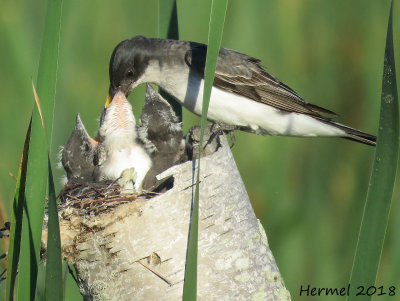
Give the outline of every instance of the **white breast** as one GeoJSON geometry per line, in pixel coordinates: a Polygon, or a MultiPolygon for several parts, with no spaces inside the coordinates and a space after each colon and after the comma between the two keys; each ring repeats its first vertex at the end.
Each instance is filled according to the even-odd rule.
{"type": "Polygon", "coordinates": [[[134,142],[123,143],[122,144],[120,140],[118,144],[109,145],[111,146],[106,148],[106,160],[102,163],[100,167],[100,171],[104,178],[110,180],[115,180],[119,178],[124,170],[131,168],[135,170],[137,177],[135,183],[135,188],[139,190],[141,186],[146,175],[152,164],[151,160],[149,156],[142,146],[134,142]]]}

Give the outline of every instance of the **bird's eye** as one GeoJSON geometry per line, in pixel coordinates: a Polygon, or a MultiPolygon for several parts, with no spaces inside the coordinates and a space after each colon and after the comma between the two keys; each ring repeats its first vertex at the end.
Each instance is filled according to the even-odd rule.
{"type": "Polygon", "coordinates": [[[132,78],[134,74],[132,70],[128,70],[126,73],[126,77],[128,78],[132,78]]]}

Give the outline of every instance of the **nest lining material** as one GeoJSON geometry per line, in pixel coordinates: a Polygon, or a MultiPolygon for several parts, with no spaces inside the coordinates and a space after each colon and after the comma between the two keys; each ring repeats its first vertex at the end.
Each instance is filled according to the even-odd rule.
{"type": "Polygon", "coordinates": [[[140,193],[125,194],[121,193],[121,187],[112,183],[108,185],[105,183],[89,183],[77,182],[65,186],[65,188],[59,192],[58,197],[61,201],[59,209],[70,207],[89,210],[101,211],[112,208],[121,204],[126,203],[140,199],[148,199],[160,194],[160,193],[144,191],[140,193]]]}

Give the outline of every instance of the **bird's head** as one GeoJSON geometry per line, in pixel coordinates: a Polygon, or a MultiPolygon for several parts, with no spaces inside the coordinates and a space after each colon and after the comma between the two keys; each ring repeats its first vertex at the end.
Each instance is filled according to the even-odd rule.
{"type": "Polygon", "coordinates": [[[115,140],[119,141],[117,140],[124,138],[128,138],[132,140],[136,139],[136,121],[133,113],[131,104],[127,100],[123,92],[121,91],[117,91],[114,96],[110,104],[103,111],[100,118],[100,126],[98,132],[98,137],[100,142],[107,141],[111,143],[115,140]]]}
{"type": "Polygon", "coordinates": [[[99,142],[89,136],[79,114],[77,114],[75,127],[63,149],[61,155],[61,162],[67,174],[68,181],[77,180],[90,182],[94,180],[92,177],[94,166],[93,160],[95,151],[99,142]]]}
{"type": "Polygon", "coordinates": [[[151,50],[151,44],[150,40],[142,36],[137,36],[123,41],[117,45],[112,54],[109,66],[109,73],[110,83],[108,99],[105,106],[107,107],[117,92],[121,91],[127,96],[129,95],[133,88],[144,82],[148,81],[148,68],[150,61],[149,53],[151,50]]]}

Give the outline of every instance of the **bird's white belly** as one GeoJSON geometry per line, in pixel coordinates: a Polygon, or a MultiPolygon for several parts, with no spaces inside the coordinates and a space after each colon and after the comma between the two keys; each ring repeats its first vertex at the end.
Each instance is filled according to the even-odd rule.
{"type": "MultiPolygon", "coordinates": [[[[320,121],[309,116],[302,114],[286,112],[265,104],[228,92],[213,86],[207,116],[209,120],[222,122],[226,124],[251,128],[256,134],[271,135],[298,136],[346,136],[344,131],[336,127],[320,121]]],[[[190,83],[188,87],[177,85],[170,91],[184,106],[197,115],[201,115],[203,99],[203,80],[201,79],[200,83],[196,80],[190,83]]]]}
{"type": "Polygon", "coordinates": [[[108,152],[106,161],[101,165],[101,172],[107,179],[112,180],[118,179],[123,171],[129,168],[134,168],[137,176],[138,182],[144,178],[151,166],[151,159],[143,149],[139,146],[134,145],[134,146],[116,148],[108,152]]]}

